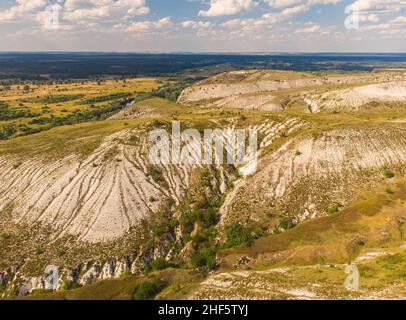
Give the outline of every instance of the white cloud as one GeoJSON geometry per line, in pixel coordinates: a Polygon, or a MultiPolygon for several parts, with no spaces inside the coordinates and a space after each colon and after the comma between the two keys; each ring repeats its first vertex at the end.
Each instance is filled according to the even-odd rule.
{"type": "Polygon", "coordinates": [[[359,13],[360,12],[388,13],[399,12],[406,7],[406,1],[402,0],[357,0],[347,7],[346,11],[350,13],[351,12],[359,13]]]}
{"type": "Polygon", "coordinates": [[[247,11],[253,8],[257,3],[252,0],[211,0],[209,9],[205,11],[203,10],[199,12],[199,16],[211,17],[222,16],[226,16],[238,14],[242,12],[247,11]]]}
{"type": "Polygon", "coordinates": [[[360,27],[358,31],[363,33],[368,34],[372,37],[376,37],[376,31],[381,37],[389,36],[392,38],[399,36],[400,37],[405,34],[405,26],[406,20],[404,16],[395,16],[406,10],[406,0],[356,0],[350,5],[346,7],[345,11],[349,15],[347,19],[349,22],[363,23],[360,27]]]}
{"type": "Polygon", "coordinates": [[[396,18],[392,21],[395,24],[405,24],[406,26],[406,16],[400,16],[396,18]]]}
{"type": "Polygon", "coordinates": [[[294,31],[295,34],[303,35],[305,34],[319,36],[325,36],[331,34],[331,33],[334,28],[335,27],[325,27],[313,22],[307,22],[302,26],[294,31]]]}
{"type": "Polygon", "coordinates": [[[293,16],[307,12],[309,10],[309,6],[305,5],[301,5],[297,6],[284,9],[280,14],[283,16],[293,16]]]}
{"type": "Polygon", "coordinates": [[[7,9],[0,12],[0,21],[4,21],[23,20],[36,13],[40,10],[45,8],[47,4],[47,0],[17,0],[15,5],[7,9]]]}
{"type": "Polygon", "coordinates": [[[144,15],[149,13],[149,7],[146,6],[146,0],[70,0],[66,0],[64,7],[64,13],[63,18],[71,21],[82,22],[86,20],[108,19],[130,17],[140,15],[144,15]]]}
{"type": "Polygon", "coordinates": [[[170,17],[166,17],[156,21],[148,21],[134,22],[125,27],[124,31],[128,32],[145,33],[155,32],[156,31],[168,28],[169,27],[173,25],[172,21],[170,17]]]}
{"type": "Polygon", "coordinates": [[[317,24],[316,24],[311,23],[306,26],[302,28],[297,29],[295,30],[295,34],[301,34],[318,33],[318,35],[321,31],[321,26],[317,24]]]}
{"type": "Polygon", "coordinates": [[[189,21],[184,21],[179,24],[185,29],[203,29],[208,28],[212,25],[209,21],[203,22],[205,21],[197,21],[187,20],[189,21]]]}
{"type": "Polygon", "coordinates": [[[13,21],[25,22],[30,20],[39,22],[43,21],[48,12],[46,10],[48,6],[57,6],[61,14],[61,20],[75,24],[83,24],[110,19],[129,19],[135,16],[141,15],[145,15],[149,13],[149,8],[146,4],[146,0],[58,0],[56,3],[55,0],[16,0],[16,4],[7,9],[0,12],[0,22],[6,22],[13,21]]]}
{"type": "Polygon", "coordinates": [[[318,5],[337,4],[343,0],[264,0],[272,7],[278,9],[290,8],[293,7],[306,6],[308,9],[313,6],[318,5]]]}

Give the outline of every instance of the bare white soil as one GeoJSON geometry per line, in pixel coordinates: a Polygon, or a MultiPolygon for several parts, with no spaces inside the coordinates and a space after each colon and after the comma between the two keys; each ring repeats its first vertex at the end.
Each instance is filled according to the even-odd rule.
{"type": "Polygon", "coordinates": [[[243,81],[239,82],[233,79],[239,75],[231,74],[222,75],[202,82],[185,89],[179,98],[179,102],[185,104],[208,101],[215,99],[219,99],[236,96],[276,91],[281,89],[302,88],[326,85],[349,84],[347,85],[377,83],[406,80],[406,75],[389,76],[384,74],[372,74],[364,76],[355,75],[353,76],[339,76],[320,78],[322,77],[309,78],[293,80],[270,80],[260,76],[256,77],[256,73],[262,76],[263,72],[249,72],[249,78],[245,75],[241,75],[243,81]],[[234,81],[228,81],[230,77],[234,81]]]}
{"type": "Polygon", "coordinates": [[[275,97],[268,94],[262,95],[236,95],[224,98],[208,104],[202,106],[209,108],[229,108],[251,110],[277,111],[282,111],[282,108],[276,103],[272,102],[275,97]]]}
{"type": "Polygon", "coordinates": [[[276,151],[265,156],[260,160],[257,173],[240,181],[227,197],[221,210],[222,216],[222,224],[245,221],[249,219],[260,222],[266,212],[288,214],[297,222],[326,214],[328,208],[337,203],[343,204],[352,199],[354,190],[384,178],[383,167],[399,168],[406,166],[406,128],[393,126],[389,128],[343,129],[335,130],[304,138],[292,139],[276,151]]]}
{"type": "MultiPolygon", "coordinates": [[[[55,160],[50,160],[46,155],[27,159],[17,166],[19,159],[6,155],[0,157],[0,211],[10,211],[14,221],[18,223],[28,223],[41,222],[52,229],[56,238],[66,235],[77,235],[79,240],[93,242],[109,241],[122,237],[131,227],[139,225],[141,220],[149,217],[166,206],[169,200],[175,207],[183,201],[185,193],[190,187],[192,172],[198,167],[190,165],[158,165],[159,177],[151,174],[149,158],[150,144],[148,134],[145,130],[128,129],[109,136],[97,149],[84,159],[74,154],[55,160]]],[[[257,127],[259,135],[263,137],[262,147],[269,145],[284,132],[301,128],[304,124],[293,118],[282,123],[265,121],[257,127]]],[[[221,193],[226,189],[224,175],[219,183],[221,193]]],[[[221,173],[223,168],[219,167],[221,173]]]]}
{"type": "Polygon", "coordinates": [[[161,170],[165,184],[156,182],[148,174],[148,147],[146,135],[136,131],[123,131],[111,136],[87,158],[82,160],[74,155],[52,162],[46,159],[34,159],[25,161],[18,168],[14,168],[16,161],[12,157],[4,156],[0,158],[0,210],[11,208],[15,221],[25,223],[40,221],[54,228],[57,237],[67,234],[79,235],[82,241],[96,242],[114,239],[123,235],[143,218],[159,210],[168,199],[179,202],[185,189],[188,188],[190,167],[162,166],[161,170]],[[137,144],[133,145],[127,143],[134,136],[139,139],[137,144]]]}
{"type": "Polygon", "coordinates": [[[393,82],[378,84],[374,84],[343,90],[339,90],[317,95],[311,95],[305,98],[305,101],[308,105],[310,112],[314,113],[326,110],[349,111],[360,110],[362,106],[372,101],[379,102],[406,102],[406,81],[396,81],[398,82],[393,82]]]}

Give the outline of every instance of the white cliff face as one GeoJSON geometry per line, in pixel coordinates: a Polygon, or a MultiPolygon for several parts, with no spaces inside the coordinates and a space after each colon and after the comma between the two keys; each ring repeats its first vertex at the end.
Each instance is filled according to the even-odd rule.
{"type": "Polygon", "coordinates": [[[386,165],[392,168],[406,168],[406,127],[393,125],[392,126],[332,130],[318,135],[295,139],[288,142],[275,152],[265,156],[260,160],[257,173],[251,177],[244,178],[228,196],[221,210],[223,224],[248,219],[258,220],[261,214],[270,210],[291,216],[297,221],[326,214],[327,209],[337,203],[344,203],[353,197],[354,190],[383,179],[383,169],[386,165]]]}
{"type": "MultiPolygon", "coordinates": [[[[71,155],[52,161],[40,156],[25,160],[16,168],[15,163],[19,161],[10,156],[0,156],[0,164],[3,169],[0,173],[0,211],[10,208],[13,221],[17,223],[30,224],[38,222],[52,229],[53,240],[69,235],[76,236],[79,241],[96,243],[117,239],[125,235],[131,227],[138,226],[143,219],[147,219],[167,205],[168,200],[176,206],[183,202],[185,193],[190,186],[191,175],[196,166],[183,164],[157,165],[152,172],[149,160],[150,145],[147,132],[136,130],[124,130],[109,137],[93,152],[84,159],[71,155]]],[[[295,118],[285,118],[280,121],[265,120],[254,127],[262,138],[260,148],[267,147],[284,134],[288,134],[306,126],[306,123],[295,118]]],[[[219,183],[220,192],[225,193],[227,176],[222,173],[219,183]]]]}
{"type": "MultiPolygon", "coordinates": [[[[121,259],[111,258],[104,262],[98,261],[92,261],[84,262],[72,269],[68,269],[62,268],[58,269],[58,277],[56,280],[55,290],[61,290],[65,280],[71,281],[83,286],[90,285],[102,280],[118,279],[124,274],[132,274],[136,275],[140,274],[146,264],[142,260],[146,257],[136,256],[129,256],[121,259]]],[[[17,267],[5,273],[0,273],[0,277],[1,283],[8,283],[18,288],[17,292],[19,296],[24,296],[32,293],[36,290],[43,289],[48,289],[45,284],[47,279],[47,275],[28,277],[20,273],[17,267]]]]}
{"type": "MultiPolygon", "coordinates": [[[[143,226],[142,222],[149,221],[163,209],[170,209],[171,214],[181,214],[175,210],[183,204],[188,191],[195,185],[194,170],[203,166],[183,165],[160,165],[151,167],[148,157],[150,149],[147,131],[141,128],[123,130],[106,138],[99,147],[84,158],[73,154],[50,160],[45,154],[22,160],[7,154],[0,156],[0,212],[4,212],[16,225],[40,225],[50,229],[48,243],[72,235],[78,244],[102,245],[123,239],[133,227],[143,226]]],[[[399,171],[406,167],[406,128],[403,123],[387,123],[380,125],[364,125],[344,127],[300,135],[300,132],[310,127],[311,123],[296,117],[279,114],[263,117],[250,127],[258,130],[259,143],[257,155],[259,159],[257,171],[251,176],[240,178],[230,192],[228,172],[216,166],[216,188],[222,194],[229,192],[221,209],[221,226],[235,222],[256,221],[261,223],[264,213],[290,216],[296,222],[326,214],[328,208],[338,203],[343,204],[352,199],[355,189],[367,187],[382,179],[384,165],[399,171]],[[285,143],[276,150],[270,151],[270,147],[283,137],[285,143]]],[[[272,80],[261,74],[251,72],[232,74],[236,78],[243,77],[241,82],[224,83],[221,77],[211,83],[202,83],[185,90],[179,100],[185,103],[204,101],[203,107],[259,109],[277,111],[282,109],[273,103],[274,93],[277,89],[315,87],[327,84],[357,84],[354,88],[334,91],[319,95],[311,93],[303,95],[311,113],[326,110],[356,110],[370,101],[406,101],[405,82],[384,79],[379,76],[356,77],[308,78],[293,80],[272,80]]],[[[170,249],[157,244],[160,240],[144,249],[137,243],[121,256],[101,254],[95,258],[92,254],[70,264],[77,267],[67,269],[62,266],[58,287],[67,279],[86,286],[100,280],[119,278],[123,273],[138,274],[149,262],[158,257],[170,257],[170,249]]],[[[27,277],[19,273],[20,267],[16,266],[0,274],[0,282],[20,284],[20,294],[25,295],[36,289],[43,289],[45,279],[40,276],[27,277]]],[[[235,128],[238,120],[231,118],[227,125],[219,121],[215,125],[235,128]]],[[[129,107],[127,117],[135,117],[129,107]]],[[[240,174],[250,168],[239,167],[240,174]]]]}
{"type": "Polygon", "coordinates": [[[310,112],[315,113],[322,111],[354,111],[361,110],[364,105],[371,102],[378,102],[382,103],[387,102],[406,102],[406,81],[393,81],[391,82],[361,86],[349,89],[332,91],[320,94],[310,94],[304,99],[308,106],[310,112]]]}
{"type": "Polygon", "coordinates": [[[51,162],[46,159],[37,158],[24,160],[18,168],[14,167],[16,160],[9,156],[0,157],[0,163],[3,169],[0,173],[0,210],[12,207],[12,217],[18,223],[33,223],[38,221],[52,227],[57,237],[69,234],[78,236],[81,241],[97,242],[115,239],[122,236],[142,219],[158,211],[169,198],[178,204],[184,192],[188,188],[190,167],[163,166],[159,168],[162,181],[155,181],[149,174],[147,135],[136,131],[124,131],[111,136],[85,160],[73,155],[51,162]]]}
{"type": "MultiPolygon", "coordinates": [[[[325,85],[338,85],[345,84],[350,85],[393,82],[406,80],[406,74],[400,74],[389,77],[384,74],[376,74],[347,76],[317,77],[305,77],[297,79],[292,79],[272,80],[272,72],[265,73],[260,71],[250,72],[237,76],[233,73],[227,73],[201,82],[185,89],[179,98],[179,102],[185,104],[200,102],[211,100],[217,100],[207,106],[244,108],[245,103],[247,109],[261,109],[266,110],[270,108],[268,101],[272,100],[272,93],[282,89],[303,88],[310,87],[315,88],[325,85]]],[[[278,110],[275,106],[271,110],[278,110]]]]}
{"type": "Polygon", "coordinates": [[[273,95],[267,94],[262,95],[254,94],[248,94],[246,95],[233,95],[228,97],[222,98],[213,102],[203,105],[200,107],[213,108],[229,108],[249,110],[279,111],[283,110],[281,106],[273,102],[275,98],[273,95]]]}

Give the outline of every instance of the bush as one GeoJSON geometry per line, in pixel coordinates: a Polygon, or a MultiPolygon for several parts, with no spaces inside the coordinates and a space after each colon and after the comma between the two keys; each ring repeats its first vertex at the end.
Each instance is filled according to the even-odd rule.
{"type": "Polygon", "coordinates": [[[191,260],[193,266],[197,268],[201,268],[205,267],[209,269],[211,269],[215,268],[216,264],[216,256],[217,252],[216,248],[212,247],[214,248],[205,248],[199,251],[192,255],[191,260]]]}
{"type": "Polygon", "coordinates": [[[8,102],[0,101],[0,120],[3,121],[16,119],[23,118],[28,118],[37,116],[39,115],[26,110],[21,110],[25,108],[16,109],[12,108],[14,109],[9,108],[8,102]]]}
{"type": "Polygon", "coordinates": [[[251,245],[254,238],[249,229],[246,227],[240,224],[235,224],[228,226],[226,229],[226,237],[227,239],[223,245],[224,248],[230,248],[240,246],[249,246],[251,245]]]}
{"type": "Polygon", "coordinates": [[[31,294],[35,296],[36,295],[41,295],[46,294],[52,292],[52,290],[44,289],[34,289],[31,294]]]}
{"type": "Polygon", "coordinates": [[[155,97],[158,97],[169,100],[169,101],[176,102],[182,91],[193,83],[194,82],[186,79],[182,81],[175,84],[164,85],[158,89],[151,91],[151,95],[155,97]]]}
{"type": "Polygon", "coordinates": [[[166,259],[161,257],[156,259],[151,262],[151,267],[152,271],[158,271],[163,270],[169,267],[169,266],[166,260],[164,260],[166,259]]]}
{"type": "Polygon", "coordinates": [[[14,126],[12,125],[3,125],[0,131],[0,140],[4,140],[12,136],[16,133],[16,130],[14,126]]]}
{"type": "Polygon", "coordinates": [[[109,101],[121,99],[130,97],[131,95],[132,97],[132,93],[115,93],[109,95],[101,96],[93,98],[87,99],[80,103],[81,105],[92,104],[109,101]]]}
{"type": "Polygon", "coordinates": [[[163,175],[163,173],[161,169],[158,166],[152,165],[147,168],[147,175],[151,177],[156,183],[162,184],[166,185],[166,181],[163,175]]]}
{"type": "Polygon", "coordinates": [[[218,210],[214,208],[210,207],[204,211],[201,216],[201,219],[204,226],[207,227],[218,224],[219,219],[218,214],[218,210]]]}
{"type": "Polygon", "coordinates": [[[154,280],[144,282],[139,285],[136,290],[134,294],[134,300],[150,300],[152,299],[164,288],[165,284],[164,282],[158,279],[154,279],[154,280]]]}
{"type": "Polygon", "coordinates": [[[85,96],[82,94],[61,94],[59,95],[49,95],[49,96],[26,99],[22,100],[25,102],[38,103],[43,103],[52,104],[65,102],[75,100],[77,100],[85,96]]]}
{"type": "Polygon", "coordinates": [[[69,290],[73,290],[79,288],[80,286],[77,282],[69,280],[64,280],[62,284],[61,289],[67,291],[69,290]]]}
{"type": "Polygon", "coordinates": [[[384,175],[387,179],[391,179],[391,178],[395,177],[395,175],[389,168],[385,168],[384,171],[384,175]]]}
{"type": "Polygon", "coordinates": [[[169,224],[170,228],[174,229],[175,228],[179,225],[179,221],[175,218],[171,218],[169,222],[169,224]]]}
{"type": "Polygon", "coordinates": [[[343,206],[340,204],[336,204],[335,206],[328,208],[327,213],[330,215],[332,215],[339,212],[341,207],[343,206]]]}
{"type": "Polygon", "coordinates": [[[280,227],[284,229],[284,230],[288,230],[293,228],[295,225],[295,223],[289,218],[285,217],[281,220],[280,225],[280,227]]]}
{"type": "Polygon", "coordinates": [[[153,234],[157,237],[162,237],[165,233],[167,231],[166,226],[160,225],[156,225],[158,226],[154,226],[152,229],[153,234]]]}
{"type": "Polygon", "coordinates": [[[128,270],[123,272],[122,272],[119,277],[121,279],[125,279],[132,276],[133,274],[129,271],[128,270]]]}

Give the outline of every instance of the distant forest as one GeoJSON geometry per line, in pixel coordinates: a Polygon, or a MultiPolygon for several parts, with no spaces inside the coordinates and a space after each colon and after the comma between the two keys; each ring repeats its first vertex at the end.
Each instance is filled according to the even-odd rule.
{"type": "Polygon", "coordinates": [[[370,71],[376,68],[394,67],[406,67],[406,54],[253,54],[249,55],[229,54],[144,54],[122,53],[0,53],[0,80],[16,79],[21,80],[40,80],[85,79],[110,76],[121,77],[148,76],[174,76],[201,77],[210,76],[220,72],[238,69],[272,69],[306,71],[370,71]]]}

